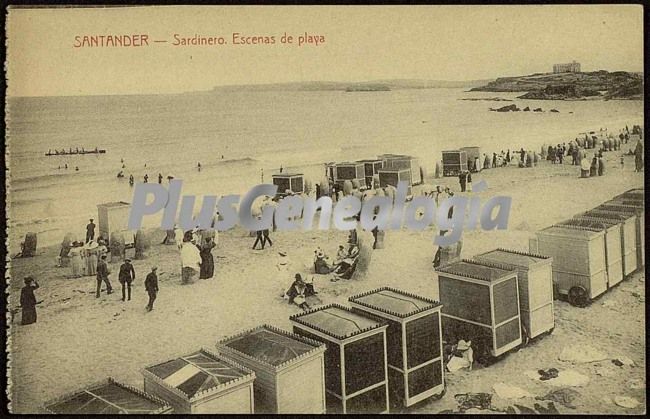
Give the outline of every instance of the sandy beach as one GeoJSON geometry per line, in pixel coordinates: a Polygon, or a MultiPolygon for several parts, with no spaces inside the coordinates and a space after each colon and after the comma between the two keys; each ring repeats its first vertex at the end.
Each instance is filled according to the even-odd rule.
{"type": "MultiPolygon", "coordinates": [[[[272,236],[274,245],[263,250],[251,250],[254,237],[238,228],[220,234],[215,256],[215,278],[181,286],[179,253],[176,247],[161,245],[165,232],[150,230],[151,246],[144,260],[134,260],[136,275],[132,301],[122,303],[116,273],[120,264],[112,264],[111,282],[117,293],[95,299],[95,277],[68,278],[69,268],[54,267],[59,246],[39,248],[34,258],[12,260],[10,271],[10,308],[17,307],[23,278],[29,274],[38,280],[38,323],[21,327],[19,312],[10,326],[9,338],[11,366],[10,377],[11,412],[18,413],[40,413],[45,401],[109,376],[142,389],[142,367],[203,347],[212,349],[218,339],[267,322],[290,331],[289,316],[301,310],[280,298],[294,276],[280,277],[275,267],[280,249],[287,252],[295,272],[309,268],[315,247],[320,246],[333,258],[339,244],[344,244],[348,233],[340,231],[275,232],[272,236]],[[145,312],[147,297],[142,281],[152,265],[158,265],[160,292],[153,312],[145,312]]],[[[645,311],[644,272],[638,272],[584,309],[576,308],[563,301],[555,301],[555,330],[551,335],[509,355],[491,367],[447,374],[447,394],[439,401],[428,400],[407,411],[411,413],[433,413],[458,409],[454,394],[473,392],[493,393],[492,385],[501,382],[521,387],[533,396],[515,400],[502,400],[493,395],[492,405],[504,411],[515,404],[533,409],[535,403],[547,404],[534,398],[555,389],[547,383],[527,377],[524,371],[550,368],[571,369],[590,378],[588,384],[572,388],[578,392],[572,408],[554,403],[560,413],[639,414],[645,412],[645,311]],[[610,361],[575,364],[557,359],[561,351],[569,345],[590,345],[607,354],[608,358],[629,357],[635,364],[618,367],[610,361]],[[632,396],[641,404],[630,410],[613,403],[616,396],[632,396]]],[[[464,231],[463,236],[463,258],[498,247],[528,251],[528,240],[535,231],[592,208],[626,190],[643,186],[643,173],[634,172],[634,156],[626,156],[624,169],[619,166],[620,151],[605,153],[606,169],[605,176],[579,179],[579,166],[554,165],[544,160],[535,168],[510,167],[487,170],[473,176],[474,183],[484,179],[490,188],[479,195],[483,201],[498,194],[513,197],[507,231],[464,231]]],[[[436,299],[438,295],[437,277],[431,265],[435,248],[432,242],[434,227],[421,232],[405,230],[386,232],[385,248],[373,251],[369,268],[361,280],[330,282],[327,275],[315,275],[315,285],[323,304],[334,302],[345,304],[350,295],[382,286],[390,286],[436,299]]],[[[425,183],[446,185],[458,191],[458,178],[432,179],[430,174],[425,183]]]]}

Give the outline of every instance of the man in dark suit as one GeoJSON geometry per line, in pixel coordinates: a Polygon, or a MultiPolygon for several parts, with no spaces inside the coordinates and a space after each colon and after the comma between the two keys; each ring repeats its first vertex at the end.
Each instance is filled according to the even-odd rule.
{"type": "Polygon", "coordinates": [[[87,231],[86,232],[86,243],[91,242],[89,241],[94,240],[95,230],[95,224],[92,222],[95,220],[91,219],[90,218],[89,222],[86,227],[87,231]]]}
{"type": "Polygon", "coordinates": [[[153,310],[153,304],[156,299],[158,290],[158,281],[156,273],[157,267],[153,266],[151,271],[146,277],[144,284],[146,290],[149,296],[149,301],[146,307],[146,310],[149,311],[153,310]]]}
{"type": "Polygon", "coordinates": [[[96,298],[99,298],[100,296],[101,283],[105,281],[107,289],[107,294],[112,294],[112,287],[109,280],[110,270],[106,262],[106,255],[102,255],[97,265],[96,273],[97,283],[96,294],[96,298]]]}
{"type": "Polygon", "coordinates": [[[135,277],[135,270],[131,264],[131,260],[127,258],[121,266],[119,271],[119,275],[118,279],[122,287],[122,301],[126,301],[126,290],[128,290],[128,300],[131,301],[131,285],[135,277]]]}

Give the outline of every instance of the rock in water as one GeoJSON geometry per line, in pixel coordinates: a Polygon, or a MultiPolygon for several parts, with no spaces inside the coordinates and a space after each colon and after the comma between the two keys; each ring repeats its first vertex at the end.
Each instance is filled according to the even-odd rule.
{"type": "Polygon", "coordinates": [[[550,112],[557,113],[559,113],[559,111],[555,109],[550,109],[550,112]]]}
{"type": "Polygon", "coordinates": [[[532,111],[534,112],[543,112],[542,108],[537,108],[532,111]]]}
{"type": "Polygon", "coordinates": [[[490,108],[490,111],[503,112],[520,111],[520,109],[514,104],[510,104],[512,105],[508,105],[498,108],[490,108]]]}
{"type": "Polygon", "coordinates": [[[523,111],[527,112],[531,110],[530,109],[527,105],[523,110],[523,111]]]}

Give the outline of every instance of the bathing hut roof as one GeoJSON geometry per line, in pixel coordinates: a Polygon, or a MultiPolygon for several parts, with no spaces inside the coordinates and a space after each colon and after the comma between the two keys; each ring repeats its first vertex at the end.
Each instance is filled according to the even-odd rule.
{"type": "Polygon", "coordinates": [[[353,312],[349,308],[336,304],[332,304],[289,317],[291,320],[309,327],[339,340],[342,340],[386,325],[386,323],[371,316],[365,315],[360,315],[353,312]]]}
{"type": "Polygon", "coordinates": [[[540,260],[546,260],[550,257],[537,254],[501,248],[498,248],[481,254],[480,256],[488,256],[489,254],[491,260],[497,260],[501,263],[519,266],[529,266],[540,262],[540,260]]]}
{"type": "Polygon", "coordinates": [[[588,219],[573,218],[563,221],[558,224],[563,226],[578,227],[582,227],[590,230],[597,231],[605,230],[608,228],[608,224],[598,221],[599,220],[588,219]]]}
{"type": "Polygon", "coordinates": [[[299,176],[303,176],[303,174],[301,173],[291,173],[283,172],[285,173],[281,173],[273,174],[272,177],[290,177],[299,176]]]}
{"type": "Polygon", "coordinates": [[[513,273],[513,270],[508,267],[494,263],[483,262],[468,260],[464,260],[452,263],[443,267],[437,269],[438,272],[447,273],[474,279],[490,282],[499,280],[508,276],[513,273]]]}
{"type": "Polygon", "coordinates": [[[581,237],[584,238],[589,239],[599,234],[599,231],[582,227],[567,225],[554,225],[541,230],[541,231],[555,235],[569,237],[577,238],[581,237]]]}
{"type": "Polygon", "coordinates": [[[98,207],[115,207],[126,206],[131,205],[127,202],[123,201],[115,201],[117,202],[112,202],[100,204],[98,204],[98,207]]]}
{"type": "Polygon", "coordinates": [[[47,403],[45,409],[54,414],[77,414],[81,415],[90,414],[155,414],[170,410],[169,404],[158,398],[143,392],[133,387],[122,384],[109,377],[107,380],[89,386],[82,390],[64,395],[47,403]]]}
{"type": "Polygon", "coordinates": [[[219,342],[218,346],[224,346],[241,354],[245,357],[254,359],[255,361],[263,363],[277,369],[285,366],[289,363],[310,355],[315,352],[323,350],[323,344],[285,331],[268,325],[263,325],[254,329],[248,330],[219,342]]]}
{"type": "Polygon", "coordinates": [[[383,287],[378,289],[353,296],[349,298],[349,301],[354,302],[360,305],[391,315],[402,318],[408,317],[421,312],[440,306],[439,302],[389,287],[383,287]]]}
{"type": "Polygon", "coordinates": [[[157,382],[166,387],[178,390],[184,398],[192,399],[225,386],[235,384],[235,381],[251,378],[252,372],[244,367],[204,349],[191,354],[147,367],[144,370],[154,377],[157,382]]]}

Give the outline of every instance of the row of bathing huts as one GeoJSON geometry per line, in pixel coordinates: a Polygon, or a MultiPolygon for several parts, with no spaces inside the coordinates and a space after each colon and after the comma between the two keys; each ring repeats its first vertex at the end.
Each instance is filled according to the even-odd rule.
{"type": "Polygon", "coordinates": [[[214,350],[203,349],[147,366],[142,370],[144,390],[122,384],[111,378],[47,403],[46,410],[56,413],[328,413],[382,413],[407,408],[423,400],[441,398],[445,391],[445,348],[461,339],[471,342],[477,359],[487,366],[517,348],[551,333],[555,325],[553,305],[556,298],[567,298],[572,305],[584,307],[644,266],[644,189],[632,189],[597,207],[539,231],[531,238],[529,252],[497,249],[477,255],[470,259],[457,260],[438,268],[439,302],[394,288],[384,287],[350,297],[348,306],[330,304],[291,316],[292,332],[264,325],[218,341],[214,350]]]}
{"type": "MultiPolygon", "coordinates": [[[[409,186],[409,196],[410,194],[410,187],[423,184],[427,173],[417,157],[401,154],[382,154],[373,159],[364,159],[351,162],[336,162],[327,163],[325,177],[319,186],[323,195],[328,195],[335,189],[346,194],[353,190],[360,190],[393,187],[397,187],[398,182],[405,181],[409,186]]],[[[481,171],[474,169],[473,161],[480,156],[480,147],[464,147],[458,150],[443,151],[441,163],[436,163],[436,177],[443,176],[454,176],[467,171],[481,171]]],[[[305,181],[303,173],[280,173],[272,175],[273,184],[278,186],[278,192],[282,195],[288,192],[298,194],[305,192],[305,181]]]]}

